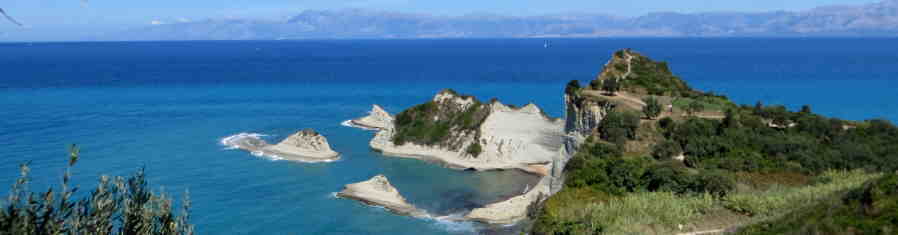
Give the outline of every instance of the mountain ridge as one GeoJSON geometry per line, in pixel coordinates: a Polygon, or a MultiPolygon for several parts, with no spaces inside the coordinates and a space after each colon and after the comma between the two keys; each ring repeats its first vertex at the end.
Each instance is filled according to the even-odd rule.
{"type": "Polygon", "coordinates": [[[803,11],[735,12],[704,12],[694,13],[656,12],[634,17],[626,17],[603,14],[554,14],[535,16],[505,16],[489,14],[473,14],[458,16],[444,16],[376,10],[353,9],[331,10],[307,10],[284,20],[222,19],[155,25],[128,30],[98,40],[267,40],[290,39],[349,39],[438,38],[531,38],[554,37],[583,38],[608,37],[750,37],[877,36],[881,37],[898,36],[898,0],[885,0],[880,2],[860,5],[845,5],[823,6],[803,11]]]}

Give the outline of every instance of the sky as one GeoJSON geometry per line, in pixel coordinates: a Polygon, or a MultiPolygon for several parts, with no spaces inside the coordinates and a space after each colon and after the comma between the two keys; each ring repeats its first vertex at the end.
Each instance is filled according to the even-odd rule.
{"type": "Polygon", "coordinates": [[[572,12],[585,13],[600,13],[624,16],[635,16],[651,12],[670,11],[686,13],[712,11],[743,11],[806,10],[816,6],[871,3],[879,0],[642,0],[638,1],[616,0],[150,0],[88,0],[87,5],[80,0],[2,0],[0,5],[5,11],[28,26],[23,28],[4,21],[0,22],[0,40],[15,38],[28,38],[49,39],[81,36],[103,31],[115,31],[155,23],[185,21],[213,18],[255,18],[278,19],[310,9],[334,9],[355,8],[384,10],[441,15],[460,15],[478,13],[524,16],[572,12]]]}

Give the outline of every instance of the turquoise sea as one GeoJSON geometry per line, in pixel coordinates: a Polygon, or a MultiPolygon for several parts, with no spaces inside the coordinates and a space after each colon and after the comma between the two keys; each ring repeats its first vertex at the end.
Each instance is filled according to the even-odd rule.
{"type": "Polygon", "coordinates": [[[525,176],[515,171],[473,173],[447,169],[417,160],[385,157],[371,151],[366,145],[374,133],[339,125],[343,121],[365,115],[374,103],[394,113],[427,100],[444,87],[487,99],[495,97],[506,103],[522,105],[532,101],[545,109],[548,114],[558,117],[563,114],[562,92],[567,80],[591,81],[616,49],[631,48],[658,60],[668,61],[673,71],[697,88],[726,94],[739,103],[785,104],[793,109],[807,103],[818,113],[854,120],[877,118],[898,121],[898,46],[898,39],[551,39],[551,47],[543,48],[545,39],[276,41],[0,43],[0,193],[5,194],[18,175],[18,164],[31,161],[35,191],[59,184],[69,144],[76,143],[82,147],[82,159],[74,170],[76,183],[84,189],[95,186],[99,174],[127,175],[145,166],[151,185],[180,198],[188,189],[193,206],[192,221],[200,234],[446,234],[511,233],[518,227],[489,227],[478,224],[416,219],[393,215],[384,210],[332,197],[344,185],[384,173],[412,203],[437,214],[451,215],[520,192],[525,176]],[[304,128],[314,128],[329,138],[332,148],[344,154],[341,161],[312,165],[261,158],[220,145],[220,139],[239,133],[260,133],[272,143],[304,128]]]}

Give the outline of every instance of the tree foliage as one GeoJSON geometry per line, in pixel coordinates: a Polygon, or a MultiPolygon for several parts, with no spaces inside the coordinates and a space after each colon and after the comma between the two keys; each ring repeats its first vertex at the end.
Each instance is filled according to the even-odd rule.
{"type": "Polygon", "coordinates": [[[77,148],[73,147],[70,152],[69,164],[63,175],[61,187],[58,191],[51,188],[44,192],[30,192],[28,188],[30,170],[27,164],[21,164],[21,176],[14,184],[2,211],[0,211],[0,234],[34,234],[38,235],[75,234],[86,234],[109,235],[113,234],[130,235],[186,235],[193,234],[193,225],[188,223],[190,203],[186,196],[179,215],[175,214],[172,201],[167,195],[154,193],[150,190],[143,169],[126,179],[121,177],[112,178],[101,176],[98,186],[82,199],[72,198],[77,189],[70,186],[70,170],[78,160],[79,154],[77,148]]]}
{"type": "Polygon", "coordinates": [[[650,119],[654,119],[660,116],[661,113],[663,108],[658,99],[653,96],[649,96],[651,97],[644,98],[643,101],[646,104],[642,109],[643,114],[645,114],[646,118],[650,119]]]}
{"type": "Polygon", "coordinates": [[[620,90],[620,83],[617,78],[612,78],[604,80],[602,87],[602,89],[610,95],[613,96],[620,90]]]}

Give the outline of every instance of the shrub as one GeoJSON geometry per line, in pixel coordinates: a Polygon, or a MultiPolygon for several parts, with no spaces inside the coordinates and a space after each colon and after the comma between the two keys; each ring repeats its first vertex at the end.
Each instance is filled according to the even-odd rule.
{"type": "Polygon", "coordinates": [[[661,119],[660,119],[658,123],[660,128],[667,130],[671,130],[675,123],[673,119],[669,117],[665,117],[661,119]]]}
{"type": "Polygon", "coordinates": [[[701,102],[697,101],[692,101],[686,108],[687,113],[691,116],[693,116],[697,113],[702,112],[704,111],[705,107],[701,102]]]}
{"type": "Polygon", "coordinates": [[[482,146],[477,142],[476,142],[469,145],[466,150],[466,153],[474,157],[475,157],[479,156],[482,152],[482,146]]]}
{"type": "Polygon", "coordinates": [[[610,95],[614,96],[620,89],[620,84],[617,78],[612,78],[604,80],[602,90],[606,91],[610,95]]]}
{"type": "Polygon", "coordinates": [[[78,188],[70,188],[70,170],[80,157],[77,149],[73,145],[68,166],[63,175],[61,189],[55,192],[52,188],[44,192],[28,192],[29,168],[27,164],[21,165],[21,176],[13,186],[4,208],[0,213],[0,234],[92,234],[105,235],[114,234],[137,235],[184,235],[193,234],[193,225],[188,224],[190,203],[185,197],[181,214],[176,217],[172,207],[172,201],[164,194],[158,195],[149,190],[143,169],[127,179],[120,177],[113,179],[103,175],[97,187],[82,199],[71,198],[78,188]]]}
{"type": "Polygon", "coordinates": [[[665,140],[658,143],[653,147],[652,151],[652,155],[655,159],[662,160],[668,160],[684,152],[683,151],[679,143],[673,142],[675,141],[665,140]]]}
{"type": "Polygon", "coordinates": [[[662,106],[657,99],[658,98],[653,97],[649,97],[642,100],[647,104],[643,107],[642,111],[648,119],[652,119],[656,118],[660,115],[662,110],[662,106]]]}

